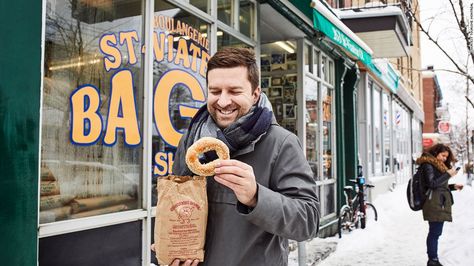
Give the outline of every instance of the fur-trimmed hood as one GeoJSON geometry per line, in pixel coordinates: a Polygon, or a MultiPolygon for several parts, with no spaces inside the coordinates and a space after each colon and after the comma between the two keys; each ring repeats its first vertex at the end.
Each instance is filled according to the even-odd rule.
{"type": "Polygon", "coordinates": [[[428,153],[424,153],[416,160],[416,164],[420,165],[424,163],[428,163],[435,167],[439,171],[442,173],[443,173],[447,172],[448,168],[445,164],[432,155],[428,153]]]}

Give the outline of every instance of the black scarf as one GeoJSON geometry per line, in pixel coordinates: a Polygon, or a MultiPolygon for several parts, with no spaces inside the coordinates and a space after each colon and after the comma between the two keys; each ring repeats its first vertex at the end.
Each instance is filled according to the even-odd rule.
{"type": "MultiPolygon", "coordinates": [[[[249,152],[253,150],[256,142],[266,133],[272,123],[277,123],[272,111],[271,104],[265,94],[261,94],[258,102],[250,110],[247,114],[241,117],[224,129],[220,129],[216,124],[214,120],[210,115],[207,109],[207,104],[201,107],[191,121],[190,125],[186,134],[182,138],[175,154],[175,158],[173,166],[173,173],[176,175],[193,175],[187,166],[185,160],[185,154],[188,148],[195,142],[203,137],[212,137],[222,140],[229,148],[231,157],[249,152]]],[[[215,159],[215,153],[207,153],[203,162],[215,159]]]]}

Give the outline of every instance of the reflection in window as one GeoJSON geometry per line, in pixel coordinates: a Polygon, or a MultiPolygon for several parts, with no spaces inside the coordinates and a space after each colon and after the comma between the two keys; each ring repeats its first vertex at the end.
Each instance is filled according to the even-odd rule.
{"type": "Polygon", "coordinates": [[[232,0],[219,0],[217,1],[218,15],[218,19],[226,24],[230,26],[232,26],[232,16],[234,7],[233,4],[234,1],[232,0]]]}
{"type": "Polygon", "coordinates": [[[247,0],[240,0],[239,3],[240,8],[239,11],[239,30],[240,32],[248,37],[253,38],[254,36],[254,31],[253,27],[254,23],[254,19],[255,5],[251,2],[247,0]]]}
{"type": "Polygon", "coordinates": [[[382,173],[382,124],[381,126],[382,121],[381,98],[381,92],[376,88],[374,88],[373,93],[373,116],[374,122],[373,120],[374,132],[374,144],[375,170],[375,174],[379,174],[382,173]]]}
{"type": "Polygon", "coordinates": [[[208,4],[208,0],[189,0],[190,3],[194,6],[205,12],[208,12],[208,7],[207,9],[208,4]]]}
{"type": "Polygon", "coordinates": [[[391,129],[390,108],[390,95],[383,93],[382,103],[383,111],[383,136],[384,142],[383,140],[384,160],[384,173],[391,173],[392,165],[394,165],[394,162],[392,162],[391,145],[391,129]]]}
{"type": "Polygon", "coordinates": [[[65,1],[48,1],[46,15],[44,81],[42,115],[41,172],[40,197],[40,223],[44,223],[91,216],[139,208],[140,204],[141,149],[138,142],[131,145],[124,144],[125,138],[124,129],[108,127],[115,116],[115,122],[130,118],[129,113],[123,110],[131,111],[137,123],[133,134],[128,131],[136,140],[141,141],[140,136],[143,113],[143,91],[141,61],[141,48],[143,40],[142,29],[141,1],[111,1],[99,5],[77,1],[74,6],[65,1]],[[93,107],[93,102],[99,102],[97,109],[101,119],[84,118],[81,124],[84,129],[73,131],[84,136],[98,131],[99,136],[96,143],[86,142],[81,145],[76,145],[70,142],[83,143],[72,135],[72,93],[82,93],[92,86],[96,88],[97,93],[82,97],[84,103],[73,106],[78,113],[93,107]],[[113,76],[121,77],[120,88],[132,95],[131,99],[121,99],[118,105],[116,100],[112,100],[112,92],[119,84],[111,82],[113,76]],[[105,133],[115,135],[115,142],[104,145],[105,133]],[[109,41],[102,42],[103,47],[98,47],[104,38],[109,41]],[[120,106],[116,110],[110,106],[120,106]]]}
{"type": "Polygon", "coordinates": [[[323,153],[323,178],[325,179],[333,177],[332,170],[333,163],[332,152],[332,135],[333,131],[332,126],[332,90],[321,84],[322,113],[323,123],[323,130],[322,135],[323,145],[322,149],[323,153]]]}
{"type": "Polygon", "coordinates": [[[311,59],[311,46],[305,43],[304,46],[304,71],[312,73],[313,71],[311,59]]]}
{"type": "Polygon", "coordinates": [[[330,214],[335,212],[335,184],[333,183],[334,184],[323,185],[324,196],[325,198],[323,211],[321,216],[323,217],[330,214]]]}
{"type": "Polygon", "coordinates": [[[274,42],[261,45],[261,58],[260,58],[262,74],[262,91],[268,96],[272,106],[275,117],[280,125],[293,133],[297,134],[296,119],[298,110],[297,105],[297,66],[297,60],[296,45],[294,41],[287,41],[283,42],[274,42]]]}
{"type": "Polygon", "coordinates": [[[369,176],[373,175],[373,137],[372,116],[373,112],[372,107],[372,87],[373,81],[369,81],[369,86],[367,87],[366,94],[366,98],[365,102],[366,104],[366,109],[367,133],[367,142],[368,140],[367,147],[367,175],[369,176]]]}
{"type": "Polygon", "coordinates": [[[217,36],[217,46],[218,50],[219,50],[225,47],[250,47],[239,39],[225,32],[220,29],[218,29],[217,36]]]}
{"type": "Polygon", "coordinates": [[[156,205],[156,184],[157,178],[171,174],[175,151],[181,136],[189,126],[191,116],[204,104],[207,93],[205,79],[206,68],[209,57],[208,50],[209,44],[207,40],[209,25],[202,20],[181,9],[166,3],[162,0],[155,0],[154,29],[154,54],[153,73],[154,95],[154,108],[152,146],[153,171],[152,180],[152,205],[156,205]],[[187,28],[191,30],[181,32],[177,30],[170,32],[166,26],[166,21],[172,21],[174,29],[187,28]],[[165,47],[164,51],[156,49],[158,47],[165,47]],[[192,36],[187,36],[188,32],[192,32],[192,36]],[[173,42],[172,46],[168,45],[169,41],[173,42]],[[168,52],[169,47],[174,49],[168,52]],[[159,21],[165,21],[164,25],[159,21]]]}
{"type": "Polygon", "coordinates": [[[318,83],[310,78],[306,77],[305,80],[305,93],[306,111],[305,115],[306,129],[306,156],[309,163],[312,169],[315,179],[319,180],[320,178],[318,171],[318,162],[319,140],[318,136],[319,131],[318,120],[318,83]]]}
{"type": "Polygon", "coordinates": [[[320,76],[319,75],[320,59],[320,52],[316,50],[313,50],[313,74],[320,76]]]}

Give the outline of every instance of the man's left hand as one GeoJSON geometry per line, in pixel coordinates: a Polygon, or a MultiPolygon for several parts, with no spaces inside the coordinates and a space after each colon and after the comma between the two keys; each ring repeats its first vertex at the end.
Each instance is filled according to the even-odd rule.
{"type": "Polygon", "coordinates": [[[255,207],[257,202],[257,186],[253,169],[250,165],[244,163],[237,160],[220,160],[217,164],[215,170],[215,174],[214,179],[219,183],[231,189],[235,194],[239,202],[249,207],[255,207]]]}

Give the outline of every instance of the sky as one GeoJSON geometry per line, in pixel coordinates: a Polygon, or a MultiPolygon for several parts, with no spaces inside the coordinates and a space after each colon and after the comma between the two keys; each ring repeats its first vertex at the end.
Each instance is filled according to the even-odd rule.
{"type": "MultiPolygon", "coordinates": [[[[465,42],[456,24],[452,10],[448,0],[420,0],[420,14],[422,23],[425,28],[429,29],[430,35],[435,38],[460,65],[465,66],[467,61],[467,51],[465,42]]],[[[467,102],[464,97],[466,94],[466,79],[462,76],[444,71],[435,71],[443,93],[443,101],[447,104],[451,114],[451,122],[456,125],[464,124],[466,116],[466,106],[467,102]]],[[[455,66],[449,60],[423,33],[420,33],[421,37],[420,47],[421,45],[422,69],[432,64],[435,69],[445,69],[456,70],[455,66]]],[[[474,0],[464,0],[465,6],[466,17],[470,18],[469,5],[474,0]]],[[[470,107],[469,112],[470,117],[469,121],[474,123],[474,109],[470,107]]],[[[474,85],[470,84],[470,99],[474,100],[474,85]]],[[[469,69],[474,69],[472,61],[469,61],[469,69]]]]}

